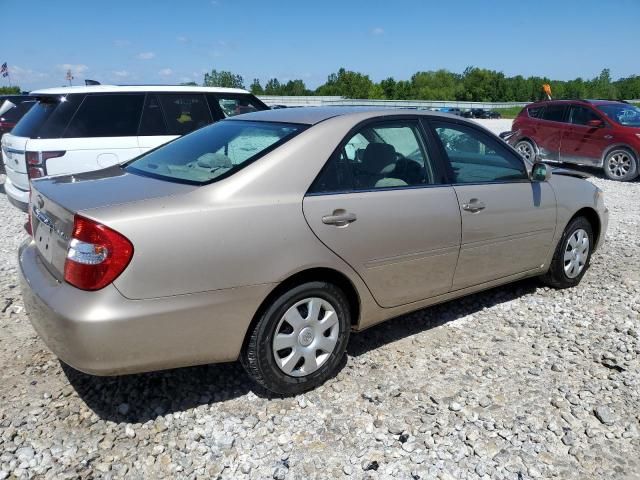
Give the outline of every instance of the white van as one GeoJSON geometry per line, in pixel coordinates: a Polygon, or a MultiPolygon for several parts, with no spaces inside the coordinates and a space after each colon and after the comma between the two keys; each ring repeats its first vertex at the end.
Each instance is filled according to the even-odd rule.
{"type": "Polygon", "coordinates": [[[92,171],[127,161],[138,155],[191,131],[229,116],[269,108],[246,90],[225,88],[178,86],[117,86],[99,85],[94,86],[47,89],[31,92],[39,101],[17,124],[10,133],[2,136],[2,156],[6,169],[5,191],[11,203],[26,212],[28,206],[30,186],[30,178],[92,171]]]}

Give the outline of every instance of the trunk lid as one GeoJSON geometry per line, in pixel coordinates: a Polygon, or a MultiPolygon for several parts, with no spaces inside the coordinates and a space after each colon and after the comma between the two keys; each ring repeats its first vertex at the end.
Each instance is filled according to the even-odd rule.
{"type": "Polygon", "coordinates": [[[130,203],[158,197],[187,193],[199,187],[162,181],[125,172],[119,165],[104,170],[88,172],[82,174],[45,178],[32,182],[31,201],[29,211],[34,239],[41,261],[56,279],[62,281],[64,277],[64,268],[69,244],[73,231],[75,214],[86,210],[118,204],[130,203]]]}
{"type": "Polygon", "coordinates": [[[25,151],[29,138],[23,137],[18,137],[11,134],[5,134],[2,138],[2,158],[5,165],[6,173],[13,184],[24,190],[29,190],[29,182],[25,157],[25,151]]]}

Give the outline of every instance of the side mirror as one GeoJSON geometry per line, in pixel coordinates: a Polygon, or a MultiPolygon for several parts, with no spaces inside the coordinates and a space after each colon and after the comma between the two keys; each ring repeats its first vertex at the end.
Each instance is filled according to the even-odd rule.
{"type": "Polygon", "coordinates": [[[549,166],[541,162],[537,162],[533,165],[531,175],[531,179],[536,182],[544,182],[550,179],[552,174],[551,169],[549,166]]]}
{"type": "Polygon", "coordinates": [[[590,120],[587,122],[587,126],[597,128],[603,127],[604,126],[604,122],[602,120],[598,119],[592,119],[594,120],[590,120]]]}

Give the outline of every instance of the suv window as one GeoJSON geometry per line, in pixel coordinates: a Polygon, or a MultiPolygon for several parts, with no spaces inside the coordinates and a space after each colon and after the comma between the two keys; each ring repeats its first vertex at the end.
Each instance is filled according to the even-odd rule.
{"type": "Polygon", "coordinates": [[[78,94],[71,94],[66,96],[44,97],[39,99],[38,103],[31,108],[20,120],[12,130],[12,134],[16,136],[32,138],[57,138],[61,137],[70,120],[85,96],[78,94]]]}
{"type": "Polygon", "coordinates": [[[206,102],[204,94],[160,94],[158,96],[163,109],[166,121],[169,135],[183,135],[202,127],[212,123],[212,117],[208,106],[206,102]]]}
{"type": "Polygon", "coordinates": [[[230,95],[216,94],[215,98],[225,117],[230,117],[244,113],[248,113],[260,110],[264,110],[265,108],[258,100],[251,96],[247,95],[230,95]]]}
{"type": "Polygon", "coordinates": [[[570,123],[578,125],[587,125],[589,121],[594,120],[601,120],[599,116],[594,112],[590,109],[582,106],[573,105],[572,107],[571,105],[570,123]]]}
{"type": "Polygon", "coordinates": [[[540,118],[550,121],[561,122],[565,122],[565,117],[567,106],[565,105],[547,105],[544,109],[540,118]]]}
{"type": "Polygon", "coordinates": [[[27,101],[19,103],[15,103],[15,107],[13,107],[6,112],[0,117],[0,121],[15,123],[23,116],[36,104],[35,100],[33,101],[27,101]]]}
{"type": "Polygon", "coordinates": [[[147,94],[140,123],[139,135],[142,136],[167,135],[167,127],[159,101],[155,94],[147,94]]]}
{"type": "Polygon", "coordinates": [[[447,155],[451,169],[450,174],[454,183],[462,184],[469,183],[502,182],[525,180],[529,178],[522,160],[487,134],[470,127],[442,122],[434,122],[435,131],[447,155]]]}
{"type": "Polygon", "coordinates": [[[343,146],[331,157],[310,189],[310,193],[325,193],[356,190],[366,190],[395,187],[416,186],[435,183],[435,176],[417,128],[417,123],[413,121],[394,121],[377,123],[365,126],[347,139],[343,146]]]}
{"type": "Polygon", "coordinates": [[[534,118],[540,118],[541,114],[544,109],[544,107],[540,106],[536,107],[531,107],[527,109],[527,110],[529,117],[534,118]]]}
{"type": "Polygon", "coordinates": [[[115,137],[136,136],[144,99],[144,94],[115,94],[94,95],[86,95],[86,97],[64,133],[65,138],[115,137]]]}

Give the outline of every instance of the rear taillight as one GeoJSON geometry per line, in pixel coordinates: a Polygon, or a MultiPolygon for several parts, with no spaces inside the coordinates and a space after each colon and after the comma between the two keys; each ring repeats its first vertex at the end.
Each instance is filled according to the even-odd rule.
{"type": "Polygon", "coordinates": [[[27,170],[29,179],[39,178],[47,175],[46,161],[51,158],[55,158],[63,156],[66,152],[64,151],[44,151],[40,152],[34,151],[26,151],[25,155],[27,166],[27,170]]]}
{"type": "Polygon", "coordinates": [[[76,287],[85,290],[98,290],[113,282],[124,270],[131,260],[133,253],[133,246],[129,240],[117,232],[101,224],[76,214],[74,218],[74,224],[72,238],[69,245],[64,271],[64,277],[67,282],[76,287]]]}

